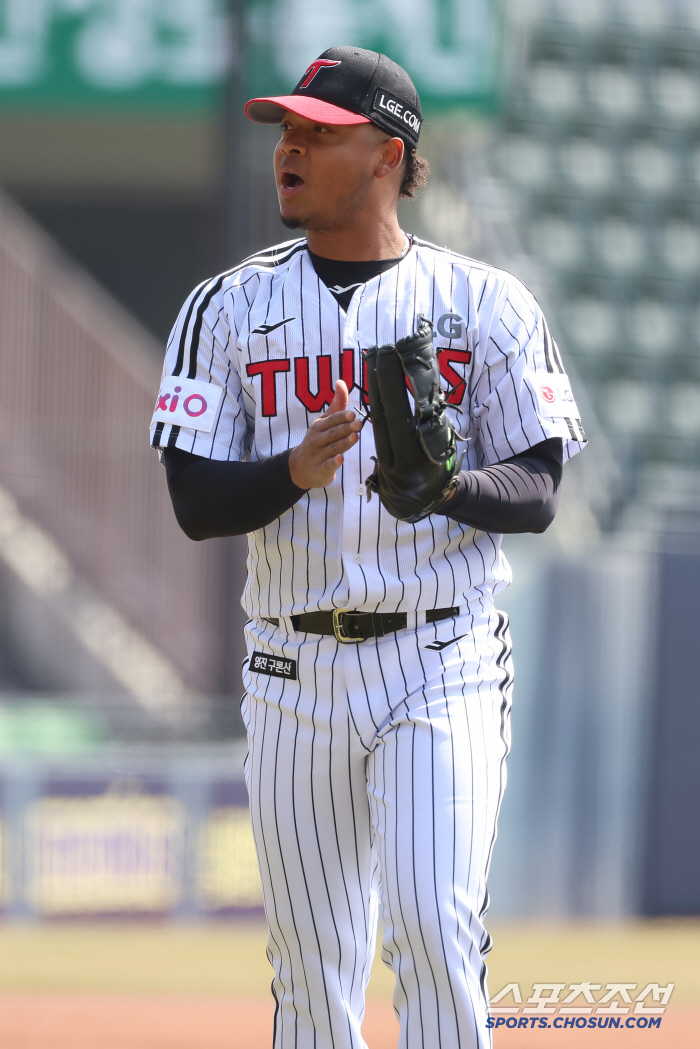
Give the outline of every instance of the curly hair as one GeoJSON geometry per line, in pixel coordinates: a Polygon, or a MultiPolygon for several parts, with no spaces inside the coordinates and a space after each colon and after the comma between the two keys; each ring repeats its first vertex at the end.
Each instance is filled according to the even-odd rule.
{"type": "Polygon", "coordinates": [[[399,195],[400,199],[413,199],[422,188],[427,184],[430,170],[428,160],[419,154],[417,148],[406,145],[404,169],[399,195]]]}

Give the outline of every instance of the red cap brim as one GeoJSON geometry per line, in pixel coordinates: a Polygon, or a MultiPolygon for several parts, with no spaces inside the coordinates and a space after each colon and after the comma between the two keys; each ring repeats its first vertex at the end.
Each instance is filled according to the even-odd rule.
{"type": "Polygon", "coordinates": [[[250,99],[245,106],[245,114],[252,121],[265,124],[275,124],[280,122],[285,111],[289,111],[311,120],[330,125],[354,125],[372,122],[369,118],[310,96],[291,95],[250,99]]]}

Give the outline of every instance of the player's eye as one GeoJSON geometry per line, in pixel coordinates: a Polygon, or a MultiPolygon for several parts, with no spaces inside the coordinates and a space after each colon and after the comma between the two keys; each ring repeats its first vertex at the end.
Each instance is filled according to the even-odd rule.
{"type": "Polygon", "coordinates": [[[322,133],[326,133],[330,130],[327,126],[318,124],[314,126],[314,131],[322,133]]]}

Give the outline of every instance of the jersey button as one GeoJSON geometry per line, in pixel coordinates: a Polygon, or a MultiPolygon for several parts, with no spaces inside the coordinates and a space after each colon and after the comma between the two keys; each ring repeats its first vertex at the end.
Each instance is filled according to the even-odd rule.
{"type": "Polygon", "coordinates": [[[353,558],[354,562],[358,565],[362,563],[362,557],[360,554],[356,554],[353,558]]]}
{"type": "Polygon", "coordinates": [[[356,491],[357,495],[361,496],[365,494],[365,487],[364,485],[361,485],[357,486],[356,491]]]}

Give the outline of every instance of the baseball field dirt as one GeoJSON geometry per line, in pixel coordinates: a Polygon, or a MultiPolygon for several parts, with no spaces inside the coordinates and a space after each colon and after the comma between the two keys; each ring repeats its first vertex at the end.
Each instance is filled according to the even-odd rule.
{"type": "MultiPolygon", "coordinates": [[[[121,925],[88,925],[0,926],[0,1044],[3,1049],[269,1049],[273,1011],[269,994],[270,970],[264,954],[265,932],[259,924],[241,923],[215,926],[121,925]]],[[[658,1029],[615,1030],[614,1043],[631,1047],[653,1045],[660,1049],[693,1049],[700,1041],[700,922],[647,922],[618,926],[495,926],[490,981],[492,994],[509,983],[518,983],[524,1000],[535,983],[596,983],[677,984],[658,1029]]],[[[391,976],[379,961],[374,967],[364,1031],[370,1049],[395,1049],[398,1031],[391,1006],[391,976]]],[[[495,1049],[564,1049],[604,1045],[610,1031],[497,1029],[495,1049]]]]}

